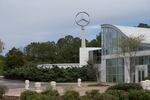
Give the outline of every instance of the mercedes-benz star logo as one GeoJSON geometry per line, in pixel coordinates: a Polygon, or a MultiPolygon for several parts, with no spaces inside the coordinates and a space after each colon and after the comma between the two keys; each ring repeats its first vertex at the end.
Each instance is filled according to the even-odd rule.
{"type": "Polygon", "coordinates": [[[77,25],[81,26],[82,27],[87,26],[90,22],[89,14],[85,12],[81,12],[77,13],[75,20],[77,25]]]}

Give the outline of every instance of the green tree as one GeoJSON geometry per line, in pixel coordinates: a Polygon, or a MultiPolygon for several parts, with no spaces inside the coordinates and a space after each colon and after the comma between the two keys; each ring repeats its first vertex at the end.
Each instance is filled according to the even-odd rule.
{"type": "Polygon", "coordinates": [[[96,79],[99,83],[100,79],[99,81],[100,78],[99,73],[98,66],[95,64],[90,60],[86,63],[88,63],[87,68],[87,74],[90,80],[92,80],[96,81],[96,79]]]}
{"type": "MultiPolygon", "coordinates": [[[[144,36],[142,35],[135,37],[132,36],[128,37],[124,37],[120,39],[122,40],[120,40],[118,45],[121,49],[121,53],[123,53],[124,58],[128,57],[133,59],[131,60],[132,62],[130,68],[128,67],[130,66],[127,66],[128,72],[130,75],[129,74],[130,80],[130,82],[133,82],[135,73],[135,66],[136,58],[136,54],[140,47],[143,40],[144,40],[144,36]]],[[[130,65],[127,63],[129,62],[124,59],[124,62],[128,64],[125,65],[130,65]]]]}
{"type": "Polygon", "coordinates": [[[5,68],[3,69],[7,70],[12,69],[16,67],[19,67],[24,66],[26,61],[23,53],[14,47],[15,48],[13,48],[6,54],[5,63],[5,68]]]}
{"type": "Polygon", "coordinates": [[[38,43],[34,42],[30,44],[25,47],[25,54],[27,57],[29,61],[40,62],[46,62],[53,63],[57,61],[55,61],[56,53],[56,46],[55,42],[51,41],[53,42],[49,42],[50,41],[46,42],[41,42],[43,43],[36,42],[38,43]]]}
{"type": "Polygon", "coordinates": [[[1,55],[0,56],[0,75],[4,74],[3,73],[4,63],[5,57],[1,55]]]}
{"type": "MultiPolygon", "coordinates": [[[[56,42],[38,42],[34,42],[26,46],[24,50],[26,51],[24,52],[27,57],[27,59],[29,62],[44,63],[78,63],[79,61],[79,49],[81,46],[81,39],[78,37],[74,37],[70,35],[61,38],[56,42]]],[[[100,47],[101,43],[101,37],[99,34],[97,37],[90,42],[88,43],[87,39],[86,41],[88,46],[93,47],[100,47]]]]}
{"type": "Polygon", "coordinates": [[[101,34],[100,34],[95,37],[97,38],[92,40],[88,43],[88,47],[101,47],[101,34]]]}
{"type": "Polygon", "coordinates": [[[150,28],[150,26],[148,24],[142,23],[138,23],[140,24],[136,27],[148,28],[150,28]]]}
{"type": "Polygon", "coordinates": [[[73,36],[69,35],[67,36],[63,37],[65,38],[60,38],[57,43],[57,61],[61,63],[78,63],[79,61],[79,50],[81,43],[81,39],[77,37],[74,38],[73,36]]]}

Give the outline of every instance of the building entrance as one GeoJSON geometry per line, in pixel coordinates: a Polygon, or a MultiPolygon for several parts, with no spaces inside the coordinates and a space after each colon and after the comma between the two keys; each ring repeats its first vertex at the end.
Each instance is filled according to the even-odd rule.
{"type": "Polygon", "coordinates": [[[138,82],[140,82],[144,80],[144,77],[145,73],[143,69],[142,71],[138,71],[138,82]]]}

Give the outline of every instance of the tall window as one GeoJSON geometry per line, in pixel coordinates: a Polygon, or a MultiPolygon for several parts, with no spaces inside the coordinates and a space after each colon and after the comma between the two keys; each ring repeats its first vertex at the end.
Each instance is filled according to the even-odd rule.
{"type": "Polygon", "coordinates": [[[101,63],[101,50],[94,50],[93,53],[93,62],[97,64],[100,63],[101,63]]]}
{"type": "Polygon", "coordinates": [[[102,43],[103,55],[112,54],[119,52],[121,49],[118,48],[118,43],[120,40],[122,36],[122,33],[120,33],[114,29],[109,27],[104,27],[106,28],[102,28],[102,43]]]}
{"type": "Polygon", "coordinates": [[[124,60],[122,58],[119,58],[115,59],[107,59],[106,62],[106,80],[109,82],[120,82],[118,83],[124,82],[124,60]]]}

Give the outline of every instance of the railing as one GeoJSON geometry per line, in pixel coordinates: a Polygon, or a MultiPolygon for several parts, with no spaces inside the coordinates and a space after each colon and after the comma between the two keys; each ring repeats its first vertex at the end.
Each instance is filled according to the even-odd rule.
{"type": "Polygon", "coordinates": [[[80,67],[79,64],[80,63],[63,63],[61,64],[41,64],[36,66],[39,68],[53,68],[51,67],[56,66],[60,68],[64,68],[75,67],[80,67]]]}

